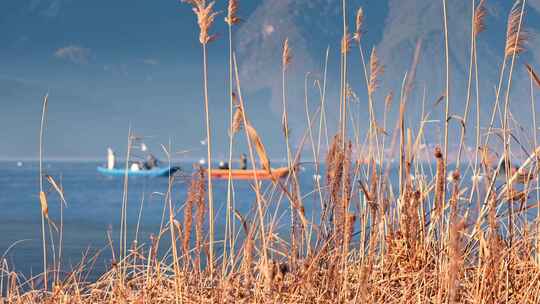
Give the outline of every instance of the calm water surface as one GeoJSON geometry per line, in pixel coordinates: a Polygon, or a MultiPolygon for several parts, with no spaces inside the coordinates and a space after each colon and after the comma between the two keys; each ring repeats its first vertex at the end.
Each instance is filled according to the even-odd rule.
{"type": "MultiPolygon", "coordinates": [[[[68,271],[82,260],[84,251],[93,254],[101,250],[99,257],[96,261],[92,277],[104,270],[111,261],[111,251],[108,245],[107,231],[111,231],[112,241],[118,243],[123,190],[123,178],[112,178],[99,175],[95,169],[100,163],[90,162],[48,162],[44,164],[46,174],[50,175],[63,186],[67,205],[63,210],[64,239],[63,244],[63,260],[64,270],[68,271]]],[[[40,215],[38,162],[28,162],[19,167],[16,162],[0,162],[0,258],[4,257],[12,269],[27,276],[42,272],[41,219],[40,215]]],[[[167,178],[130,178],[128,194],[128,217],[129,239],[134,240],[138,216],[142,204],[141,223],[138,236],[139,244],[149,243],[150,234],[157,234],[161,223],[164,205],[163,193],[167,191],[167,178]]],[[[236,209],[246,216],[253,214],[255,198],[249,182],[235,182],[236,209]]],[[[222,235],[225,225],[225,211],[227,187],[227,181],[216,181],[214,191],[216,211],[216,232],[222,235]]],[[[192,165],[183,162],[180,166],[185,170],[184,177],[179,177],[173,187],[173,199],[177,212],[177,218],[182,219],[181,208],[185,199],[192,165]]],[[[313,168],[306,166],[300,174],[302,192],[307,195],[305,201],[307,213],[316,213],[320,210],[308,192],[314,188],[313,175],[313,168]]],[[[48,195],[50,217],[59,227],[61,215],[60,199],[46,181],[46,189],[50,190],[48,195]]],[[[277,211],[282,226],[287,226],[288,220],[286,200],[277,211]]],[[[279,197],[274,197],[273,202],[279,201],[279,197]]],[[[277,210],[273,207],[270,214],[277,210]]],[[[264,184],[264,190],[270,185],[264,184]]]]}

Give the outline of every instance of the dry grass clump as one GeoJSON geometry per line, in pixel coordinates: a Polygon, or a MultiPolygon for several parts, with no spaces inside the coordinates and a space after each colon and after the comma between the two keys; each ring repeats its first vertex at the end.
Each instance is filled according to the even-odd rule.
{"type": "MultiPolygon", "coordinates": [[[[378,86],[384,67],[374,48],[367,66],[364,60],[361,42],[364,24],[364,10],[358,9],[353,37],[358,44],[364,70],[366,93],[358,99],[369,101],[370,129],[362,139],[356,129],[354,107],[350,106],[346,69],[350,40],[346,24],[340,51],[341,85],[342,95],[338,103],[325,108],[326,80],[319,82],[321,106],[314,114],[305,106],[309,122],[306,133],[327,134],[325,111],[340,111],[339,131],[329,141],[325,159],[320,161],[321,139],[311,147],[318,167],[325,168],[324,177],[314,176],[314,189],[300,188],[299,158],[306,134],[294,156],[289,146],[286,105],[286,73],[292,58],[288,40],[284,41],[282,57],[284,122],[290,177],[263,183],[255,175],[251,183],[257,199],[249,213],[242,214],[234,208],[232,183],[229,179],[227,203],[227,225],[223,237],[212,228],[214,218],[209,170],[197,167],[190,178],[187,196],[182,206],[170,206],[170,219],[145,245],[136,243],[117,261],[115,253],[109,269],[94,282],[84,281],[86,260],[62,277],[59,266],[48,267],[44,258],[45,273],[25,280],[0,260],[0,303],[489,303],[540,303],[540,213],[533,219],[531,211],[537,208],[540,151],[534,138],[529,146],[518,141],[528,134],[512,134],[525,127],[507,119],[511,114],[505,105],[502,137],[506,145],[503,149],[490,146],[488,138],[497,129],[494,119],[486,129],[477,119],[476,128],[477,143],[467,169],[452,168],[446,152],[438,144],[434,149],[425,143],[424,126],[430,115],[423,113],[419,125],[406,121],[407,97],[413,87],[415,64],[406,78],[398,103],[399,119],[394,130],[386,130],[386,112],[383,117],[384,132],[378,132],[374,93],[378,86]],[[270,207],[290,202],[290,226],[284,235],[279,219],[284,216],[270,207]],[[392,178],[389,156],[384,152],[389,146],[392,151],[391,156],[399,162],[399,181],[392,178]],[[509,160],[515,149],[527,154],[526,160],[514,159],[516,170],[509,160]],[[219,250],[214,257],[212,247],[223,243],[223,256],[219,250]],[[174,240],[169,243],[163,237],[169,229],[174,240]],[[319,129],[311,125],[318,114],[320,123],[319,129]],[[57,273],[53,282],[47,278],[47,272],[57,273]],[[309,203],[321,210],[310,214],[309,203]],[[353,129],[350,133],[346,123],[350,116],[353,129]],[[510,136],[519,143],[515,146],[508,144],[510,136]],[[429,158],[429,162],[418,161],[421,154],[429,158]],[[481,131],[486,138],[485,143],[480,143],[481,131]]],[[[231,154],[233,137],[243,128],[249,145],[252,166],[256,167],[255,155],[265,170],[271,170],[269,158],[260,136],[247,117],[234,52],[230,42],[230,136],[231,154]]],[[[523,52],[525,39],[522,28],[524,7],[519,0],[510,13],[500,81],[508,74],[506,90],[511,90],[512,73],[505,73],[506,60],[523,52]]],[[[486,2],[473,0],[471,20],[471,56],[466,111],[460,121],[466,126],[469,100],[479,81],[475,47],[478,34],[485,30],[486,2]]],[[[214,19],[213,4],[200,0],[191,0],[201,28],[200,41],[206,54],[205,46],[212,38],[208,31],[214,19]]],[[[238,2],[230,0],[226,20],[232,42],[232,25],[238,23],[238,2]]],[[[532,67],[528,66],[533,107],[535,83],[540,86],[540,82],[532,67]]],[[[389,93],[382,102],[386,111],[391,111],[393,94],[389,93]]],[[[496,105],[491,110],[494,118],[504,86],[498,85],[496,105]]],[[[466,128],[456,140],[462,149],[466,128]]],[[[445,113],[444,125],[457,116],[445,113]]],[[[448,107],[448,91],[435,104],[445,99],[448,107]]],[[[477,101],[477,112],[486,111],[477,101]]],[[[47,217],[47,208],[43,207],[42,216],[47,217]]],[[[46,205],[40,193],[42,207],[46,205]]]]}

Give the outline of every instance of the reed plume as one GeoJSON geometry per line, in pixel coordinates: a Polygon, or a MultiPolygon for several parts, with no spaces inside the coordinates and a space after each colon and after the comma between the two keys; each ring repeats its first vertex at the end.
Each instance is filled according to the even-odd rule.
{"type": "Polygon", "coordinates": [[[237,105],[233,117],[233,122],[231,128],[231,136],[237,133],[237,132],[241,130],[243,124],[244,118],[244,113],[242,108],[240,107],[242,106],[237,105]]]}
{"type": "Polygon", "coordinates": [[[335,238],[336,244],[341,244],[343,233],[343,229],[345,222],[345,208],[344,208],[346,201],[344,196],[345,184],[342,183],[345,181],[344,174],[348,174],[344,171],[347,162],[344,149],[342,148],[345,144],[340,133],[337,133],[332,140],[330,148],[326,158],[326,164],[327,168],[326,177],[327,186],[329,193],[329,203],[326,204],[324,213],[329,212],[333,215],[330,219],[334,227],[335,238]]]}
{"type": "Polygon", "coordinates": [[[292,166],[292,157],[289,139],[290,130],[289,128],[287,108],[286,81],[286,72],[289,66],[292,61],[292,56],[288,38],[286,38],[284,42],[282,56],[282,104],[283,110],[282,117],[282,127],[285,139],[287,154],[287,166],[290,167],[292,166]]]}
{"type": "Polygon", "coordinates": [[[486,29],[485,22],[486,13],[485,4],[485,0],[481,0],[477,7],[475,8],[474,15],[473,30],[475,38],[476,37],[482,32],[486,29]]]}
{"type": "Polygon", "coordinates": [[[381,64],[377,55],[376,48],[373,48],[370,59],[370,76],[369,80],[368,91],[370,95],[374,93],[377,88],[378,88],[379,78],[384,72],[384,66],[381,64]]]}
{"type": "Polygon", "coordinates": [[[355,20],[355,31],[353,35],[353,39],[359,44],[360,44],[363,33],[363,32],[364,12],[362,7],[360,7],[357,11],[357,12],[355,20]]]}
{"type": "Polygon", "coordinates": [[[434,153],[436,160],[436,170],[435,193],[435,209],[436,213],[440,215],[442,211],[444,202],[443,203],[444,198],[446,169],[444,160],[441,149],[440,147],[436,147],[434,153]]]}
{"type": "Polygon", "coordinates": [[[330,193],[334,203],[338,203],[339,199],[340,182],[342,181],[343,167],[343,162],[344,158],[342,146],[343,138],[342,140],[341,134],[336,134],[332,140],[330,148],[326,158],[327,170],[326,176],[327,184],[330,193]]]}
{"type": "Polygon", "coordinates": [[[342,180],[343,185],[342,192],[343,190],[342,197],[343,207],[346,212],[349,208],[349,206],[351,195],[351,179],[350,174],[352,159],[351,161],[352,153],[352,143],[353,142],[349,141],[344,152],[343,161],[343,182],[342,180]]]}
{"type": "Polygon", "coordinates": [[[45,219],[49,220],[49,211],[47,197],[45,193],[46,192],[40,191],[39,196],[41,209],[42,213],[45,217],[45,219]]]}
{"type": "Polygon", "coordinates": [[[343,54],[347,54],[350,50],[351,38],[350,34],[346,33],[342,38],[341,43],[341,53],[343,54]]]}
{"type": "Polygon", "coordinates": [[[229,0],[228,6],[227,15],[225,18],[225,22],[230,26],[240,23],[241,19],[237,17],[238,5],[238,0],[229,0]]]}
{"type": "Polygon", "coordinates": [[[463,260],[461,234],[465,226],[465,221],[462,219],[451,224],[450,232],[450,236],[449,253],[450,257],[448,273],[449,293],[449,303],[461,303],[460,291],[460,272],[462,268],[463,260]]]}
{"type": "Polygon", "coordinates": [[[508,18],[506,41],[505,53],[507,57],[513,56],[513,53],[517,55],[523,52],[525,49],[524,45],[527,43],[527,38],[528,34],[523,30],[521,28],[521,22],[522,18],[521,9],[521,0],[517,0],[512,8],[512,9],[508,18]]]}
{"type": "Polygon", "coordinates": [[[342,262],[345,263],[348,256],[349,250],[351,243],[354,231],[354,225],[356,220],[356,216],[354,213],[348,212],[347,211],[344,225],[343,246],[343,253],[342,262]]]}
{"type": "Polygon", "coordinates": [[[206,210],[206,203],[205,199],[206,195],[205,183],[203,182],[205,178],[205,172],[200,168],[196,173],[198,182],[196,184],[196,188],[195,190],[197,194],[196,199],[196,212],[195,216],[196,220],[195,225],[196,246],[198,266],[200,272],[200,265],[201,253],[203,249],[206,249],[204,243],[204,234],[203,227],[206,210]]]}
{"type": "Polygon", "coordinates": [[[450,220],[449,243],[448,247],[449,249],[449,267],[448,272],[449,282],[449,303],[459,303],[460,297],[460,286],[459,279],[463,261],[462,254],[461,234],[463,229],[465,228],[465,220],[459,218],[459,211],[458,207],[459,195],[459,189],[460,173],[458,170],[454,170],[452,174],[453,185],[453,189],[450,201],[451,210],[450,213],[450,220]]]}
{"type": "Polygon", "coordinates": [[[270,161],[268,157],[264,146],[261,139],[257,133],[256,129],[249,123],[248,122],[245,126],[248,135],[252,143],[253,142],[254,143],[257,154],[261,163],[262,168],[269,172],[271,171],[270,162],[270,161]]]}
{"type": "Polygon", "coordinates": [[[385,97],[385,108],[390,109],[391,107],[393,102],[394,94],[395,93],[391,92],[385,97]]]}
{"type": "Polygon", "coordinates": [[[184,233],[182,241],[182,245],[184,253],[187,259],[189,251],[191,236],[192,222],[193,218],[192,215],[193,209],[193,205],[197,200],[198,193],[197,192],[199,180],[197,179],[196,174],[192,174],[191,183],[188,192],[184,207],[183,231],[184,233]]]}
{"type": "Polygon", "coordinates": [[[205,45],[214,40],[217,36],[209,34],[210,29],[214,22],[215,17],[219,14],[213,11],[213,9],[215,2],[211,2],[207,5],[205,0],[183,0],[181,1],[193,5],[193,11],[196,16],[200,31],[199,40],[201,44],[205,45]]]}
{"type": "Polygon", "coordinates": [[[284,70],[287,70],[288,67],[292,61],[292,57],[291,50],[289,46],[289,40],[290,39],[286,38],[283,45],[282,58],[282,66],[284,70]]]}

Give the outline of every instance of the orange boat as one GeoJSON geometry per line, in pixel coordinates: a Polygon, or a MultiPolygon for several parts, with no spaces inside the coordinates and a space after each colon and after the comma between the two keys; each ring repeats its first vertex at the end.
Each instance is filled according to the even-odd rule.
{"type": "Polygon", "coordinates": [[[271,169],[271,174],[267,170],[259,169],[254,170],[252,169],[244,169],[246,170],[238,169],[231,169],[233,170],[225,169],[212,169],[211,176],[215,179],[228,179],[230,172],[232,179],[237,180],[250,180],[255,178],[255,175],[258,180],[262,180],[277,179],[282,178],[288,175],[290,170],[286,167],[280,167],[282,168],[271,169]]]}

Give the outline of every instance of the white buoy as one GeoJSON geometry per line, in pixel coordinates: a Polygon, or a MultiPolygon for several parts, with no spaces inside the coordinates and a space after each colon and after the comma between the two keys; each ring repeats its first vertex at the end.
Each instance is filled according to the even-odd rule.
{"type": "Polygon", "coordinates": [[[199,161],[200,166],[201,165],[205,165],[206,164],[206,160],[203,158],[202,157],[199,161]]]}
{"type": "Polygon", "coordinates": [[[22,167],[23,166],[23,162],[22,161],[18,161],[16,165],[18,166],[16,167],[22,167]]]}

